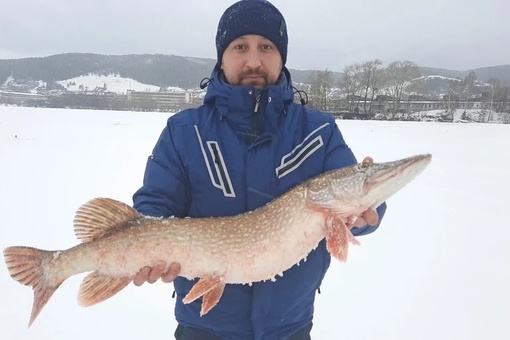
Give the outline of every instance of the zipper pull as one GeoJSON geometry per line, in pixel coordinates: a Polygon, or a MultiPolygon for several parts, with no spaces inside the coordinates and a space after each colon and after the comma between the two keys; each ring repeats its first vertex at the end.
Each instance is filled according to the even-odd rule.
{"type": "Polygon", "coordinates": [[[256,99],[254,111],[256,114],[258,111],[258,110],[260,102],[261,94],[259,93],[256,97],[256,99]]]}

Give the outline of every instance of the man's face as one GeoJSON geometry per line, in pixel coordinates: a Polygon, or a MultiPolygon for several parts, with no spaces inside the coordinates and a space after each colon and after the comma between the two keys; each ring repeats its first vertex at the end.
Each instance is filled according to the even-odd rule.
{"type": "Polygon", "coordinates": [[[258,88],[262,88],[276,83],[280,75],[282,68],[282,60],[281,55],[277,48],[271,41],[260,35],[244,35],[232,41],[224,51],[222,59],[221,67],[229,84],[234,85],[250,85],[258,88]]]}

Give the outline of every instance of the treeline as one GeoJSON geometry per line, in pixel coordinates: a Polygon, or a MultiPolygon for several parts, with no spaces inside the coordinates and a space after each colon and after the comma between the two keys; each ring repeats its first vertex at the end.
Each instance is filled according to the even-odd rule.
{"type": "MultiPolygon", "coordinates": [[[[308,93],[310,105],[315,108],[330,112],[332,107],[350,112],[358,112],[370,115],[376,106],[371,104],[376,100],[383,100],[391,102],[391,114],[396,114],[403,100],[418,99],[431,100],[423,95],[423,88],[427,78],[422,76],[419,66],[411,61],[394,61],[384,68],[380,59],[345,66],[339,80],[335,83],[332,72],[328,70],[320,71],[315,71],[309,76],[308,85],[303,86],[308,93]],[[342,106],[335,104],[340,101],[342,106]]],[[[476,72],[472,71],[463,78],[453,78],[449,80],[447,88],[441,97],[431,99],[444,100],[447,111],[451,112],[459,107],[460,103],[463,103],[462,107],[468,107],[469,102],[476,96],[487,102],[488,109],[498,112],[503,112],[509,104],[510,86],[496,78],[491,79],[486,83],[477,82],[476,72]]]]}
{"type": "Polygon", "coordinates": [[[9,105],[15,105],[29,107],[58,108],[77,109],[112,110],[123,111],[165,112],[172,112],[187,108],[186,104],[168,106],[148,98],[132,99],[128,99],[126,95],[104,94],[67,93],[47,96],[41,95],[35,96],[19,94],[11,95],[7,93],[0,94],[0,104],[9,105]]]}
{"type": "Polygon", "coordinates": [[[487,103],[487,108],[496,112],[504,112],[510,102],[510,85],[503,83],[499,78],[491,78],[485,85],[481,87],[482,91],[476,81],[477,77],[475,72],[471,71],[464,79],[455,79],[449,81],[448,91],[444,97],[445,102],[448,104],[448,110],[452,111],[458,108],[461,102],[464,102],[466,107],[474,95],[481,92],[481,99],[487,103]]]}

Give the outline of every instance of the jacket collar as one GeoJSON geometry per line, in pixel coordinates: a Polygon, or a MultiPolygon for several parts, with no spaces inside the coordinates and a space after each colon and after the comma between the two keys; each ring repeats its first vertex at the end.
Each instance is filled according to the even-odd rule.
{"type": "Polygon", "coordinates": [[[276,132],[280,118],[285,113],[288,106],[293,100],[293,94],[290,74],[286,67],[283,67],[282,73],[277,84],[268,86],[263,89],[257,89],[251,86],[232,86],[225,81],[218,63],[217,63],[211,74],[210,80],[207,86],[207,92],[204,98],[204,104],[214,105],[218,114],[220,119],[223,119],[233,126],[236,131],[240,133],[255,136],[265,132],[276,132]]]}

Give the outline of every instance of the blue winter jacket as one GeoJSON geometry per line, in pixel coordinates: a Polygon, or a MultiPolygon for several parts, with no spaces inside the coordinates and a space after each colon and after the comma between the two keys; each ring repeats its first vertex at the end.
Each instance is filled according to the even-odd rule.
{"type": "MultiPolygon", "coordinates": [[[[278,84],[259,90],[252,87],[232,86],[223,81],[217,65],[211,75],[203,105],[197,108],[185,110],[170,117],[147,163],[143,185],[134,195],[134,208],[144,215],[158,216],[197,217],[234,215],[258,208],[302,182],[325,171],[354,164],[357,160],[345,142],[332,117],[293,102],[293,91],[289,72],[285,67],[278,84]]],[[[202,329],[226,339],[284,339],[312,322],[315,295],[330,264],[330,256],[323,241],[304,261],[288,270],[274,282],[259,282],[252,285],[227,285],[218,304],[203,317],[199,316],[201,299],[186,305],[181,301],[195,282],[179,277],[174,281],[176,296],[175,317],[180,324],[202,329]]],[[[378,227],[366,227],[353,231],[357,235],[370,233],[378,227]]],[[[385,210],[384,204],[377,209],[381,219],[385,210]]]]}

